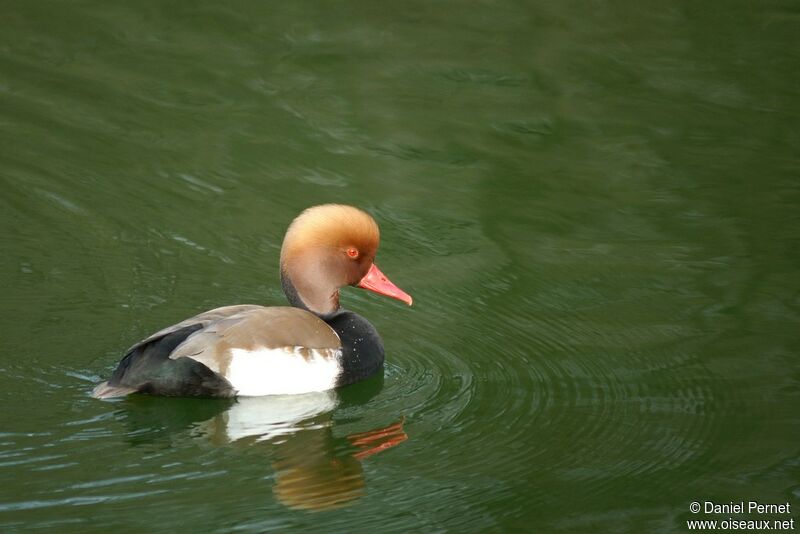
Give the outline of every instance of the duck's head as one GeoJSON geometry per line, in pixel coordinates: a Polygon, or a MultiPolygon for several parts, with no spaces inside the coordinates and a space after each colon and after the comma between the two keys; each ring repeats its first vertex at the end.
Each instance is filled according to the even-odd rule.
{"type": "Polygon", "coordinates": [[[374,263],[379,244],[379,230],[377,224],[369,214],[350,206],[334,204],[326,204],[305,209],[289,226],[282,245],[280,263],[282,284],[285,294],[292,305],[305,308],[319,315],[333,314],[339,307],[339,288],[347,285],[359,287],[412,304],[412,298],[389,280],[374,263]]]}

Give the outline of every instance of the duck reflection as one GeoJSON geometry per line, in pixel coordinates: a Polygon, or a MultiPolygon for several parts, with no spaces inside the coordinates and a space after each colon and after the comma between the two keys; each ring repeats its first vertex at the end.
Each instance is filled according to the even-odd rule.
{"type": "Polygon", "coordinates": [[[135,428],[128,434],[133,443],[158,442],[175,434],[203,440],[216,446],[261,447],[268,453],[275,475],[274,494],[279,501],[291,508],[312,511],[327,510],[348,505],[364,494],[365,484],[362,463],[364,459],[401,443],[408,438],[403,428],[404,418],[400,417],[390,425],[340,437],[334,435],[334,410],[365,403],[380,390],[380,381],[370,381],[362,387],[346,388],[340,392],[331,391],[298,395],[241,398],[231,401],[220,401],[193,399],[175,399],[135,396],[126,402],[125,411],[129,425],[135,428]]]}

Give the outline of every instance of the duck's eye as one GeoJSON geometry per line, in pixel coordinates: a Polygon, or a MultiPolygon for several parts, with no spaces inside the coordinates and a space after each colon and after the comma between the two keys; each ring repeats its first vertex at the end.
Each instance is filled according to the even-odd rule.
{"type": "Polygon", "coordinates": [[[359,254],[359,251],[355,248],[351,247],[346,250],[346,254],[351,258],[354,259],[358,258],[359,254]]]}

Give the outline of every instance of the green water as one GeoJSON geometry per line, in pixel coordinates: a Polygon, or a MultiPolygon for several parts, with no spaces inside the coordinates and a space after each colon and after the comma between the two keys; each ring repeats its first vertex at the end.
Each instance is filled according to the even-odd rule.
{"type": "Polygon", "coordinates": [[[691,501],[800,503],[800,11],[794,2],[405,2],[277,2],[0,2],[0,299],[0,530],[117,531],[519,531],[686,532],[688,519],[790,519],[800,514],[690,514],[691,501]],[[88,397],[93,384],[109,374],[126,348],[145,335],[205,309],[236,303],[284,304],[277,273],[279,247],[287,223],[306,206],[331,201],[358,205],[374,215],[383,229],[378,265],[416,300],[413,308],[354,289],[344,290],[343,303],[373,321],[388,348],[385,377],[341,390],[325,407],[239,429],[249,417],[295,409],[299,402],[277,399],[234,403],[145,397],[107,403],[88,397]]]}

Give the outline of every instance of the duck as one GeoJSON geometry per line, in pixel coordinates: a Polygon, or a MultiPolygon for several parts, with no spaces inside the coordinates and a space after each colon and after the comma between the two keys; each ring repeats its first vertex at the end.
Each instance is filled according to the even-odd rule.
{"type": "Polygon", "coordinates": [[[93,388],[92,396],[101,399],[122,397],[135,393],[168,396],[228,398],[302,394],[332,390],[367,379],[383,369],[385,354],[383,343],[375,327],[365,318],[340,306],[340,288],[354,286],[412,305],[412,297],[389,280],[374,263],[380,240],[379,228],[374,218],[359,208],[341,204],[324,204],[305,209],[289,225],[281,247],[279,264],[281,287],[290,306],[232,305],[212,309],[160,330],[133,345],[126,351],[110,378],[93,388]]]}

